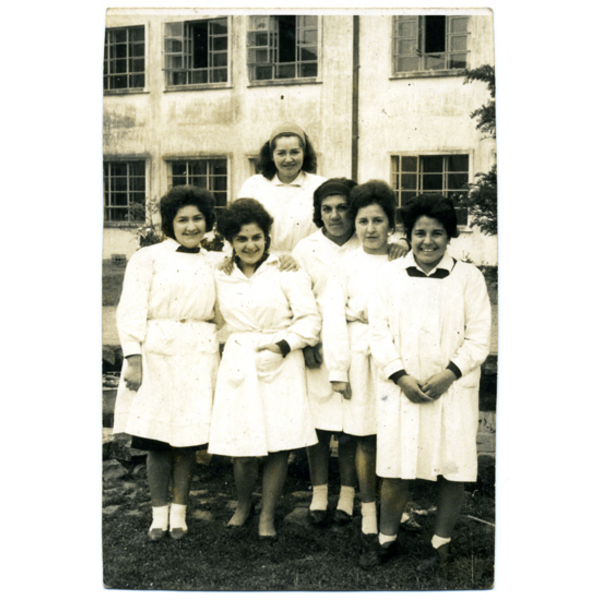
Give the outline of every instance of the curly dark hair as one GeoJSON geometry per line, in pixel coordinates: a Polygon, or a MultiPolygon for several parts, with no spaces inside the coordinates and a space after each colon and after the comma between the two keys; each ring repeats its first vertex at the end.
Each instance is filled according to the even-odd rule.
{"type": "Polygon", "coordinates": [[[273,223],[273,219],[260,202],[251,198],[240,198],[231,203],[227,208],[221,211],[218,217],[216,228],[218,233],[220,234],[232,245],[233,239],[239,232],[243,226],[255,223],[263,232],[267,241],[265,252],[268,251],[270,244],[270,231],[273,223]]]}
{"type": "Polygon", "coordinates": [[[337,195],[343,196],[349,201],[351,191],[358,185],[354,180],[343,178],[331,178],[322,183],[313,193],[313,221],[317,227],[321,228],[325,226],[322,219],[321,212],[322,201],[328,196],[337,195]]]}
{"type": "Polygon", "coordinates": [[[263,145],[260,151],[257,167],[258,172],[264,176],[267,180],[272,180],[277,171],[275,164],[272,157],[276,146],[276,141],[281,137],[296,137],[299,141],[304,153],[304,158],[302,166],[303,171],[311,173],[316,173],[317,167],[317,155],[309,139],[305,134],[306,144],[299,137],[294,134],[288,133],[282,133],[274,138],[272,143],[268,141],[263,145]]]}
{"type": "Polygon", "coordinates": [[[384,180],[370,180],[365,183],[354,187],[350,195],[350,199],[352,215],[355,219],[360,209],[373,204],[379,205],[387,216],[390,229],[393,229],[395,225],[396,197],[391,187],[384,180]]]}
{"type": "Polygon", "coordinates": [[[438,220],[443,226],[450,238],[455,238],[459,236],[456,213],[453,202],[449,199],[441,194],[436,194],[432,193],[419,195],[409,200],[407,204],[400,209],[400,215],[408,241],[410,242],[410,238],[416,222],[421,216],[426,216],[438,220]]]}
{"type": "Polygon", "coordinates": [[[212,230],[215,220],[214,208],[215,206],[215,199],[213,195],[210,191],[194,186],[184,185],[174,187],[170,190],[161,198],[160,203],[161,228],[165,235],[175,240],[173,223],[178,211],[185,206],[195,206],[203,215],[205,219],[207,232],[212,230]]]}

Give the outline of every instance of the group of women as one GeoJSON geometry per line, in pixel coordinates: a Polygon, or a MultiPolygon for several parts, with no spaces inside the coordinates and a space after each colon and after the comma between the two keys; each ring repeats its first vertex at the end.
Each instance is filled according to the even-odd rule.
{"type": "Polygon", "coordinates": [[[359,561],[365,569],[385,562],[394,552],[412,479],[438,480],[440,494],[430,556],[422,568],[444,566],[462,500],[464,483],[476,479],[479,366],[487,357],[490,329],[490,308],[483,276],[474,266],[452,259],[445,249],[458,232],[453,204],[441,196],[419,196],[401,210],[406,239],[392,242],[396,208],[395,194],[385,182],[373,180],[361,185],[344,178],[326,180],[315,175],[316,154],[304,131],[293,122],[276,127],[260,152],[259,172],[244,184],[237,200],[220,212],[215,229],[229,242],[232,258],[202,250],[201,241],[214,225],[214,201],[210,192],[189,186],[174,187],[161,199],[160,210],[165,242],[138,250],[129,261],[116,318],[125,360],[117,397],[114,431],[130,433],[133,446],[148,451],[147,468],[152,507],[149,539],[182,538],[187,532],[185,513],[197,449],[232,458],[238,505],[226,528],[239,528],[249,522],[254,509],[252,496],[262,469],[262,490],[258,534],[264,540],[276,539],[275,508],[283,490],[290,451],[306,448],[313,491],[308,515],[314,526],[325,527],[332,519],[342,526],[352,519],[356,481],[359,487],[364,545],[359,561]],[[332,435],[338,440],[341,489],[333,515],[328,509],[329,458],[332,435]],[[378,476],[382,480],[378,524],[376,499],[378,476]],[[221,355],[218,339],[227,338],[221,355]]]}

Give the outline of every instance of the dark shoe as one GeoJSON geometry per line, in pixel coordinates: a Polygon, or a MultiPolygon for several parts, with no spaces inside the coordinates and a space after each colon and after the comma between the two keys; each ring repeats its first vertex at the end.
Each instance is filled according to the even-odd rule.
{"type": "Polygon", "coordinates": [[[311,524],[317,527],[322,528],[327,526],[328,522],[328,511],[324,510],[308,510],[308,518],[311,524]]]}
{"type": "Polygon", "coordinates": [[[347,524],[351,523],[352,519],[352,515],[350,515],[344,511],[336,509],[333,517],[333,521],[336,525],[343,526],[347,525],[347,524]]]}
{"type": "Polygon", "coordinates": [[[173,540],[177,541],[180,540],[187,535],[188,531],[187,529],[179,528],[174,528],[169,531],[170,536],[173,540]]]}
{"type": "Polygon", "coordinates": [[[273,535],[263,535],[259,534],[258,536],[258,540],[262,542],[269,542],[274,543],[277,539],[277,534],[273,535]]]}
{"type": "Polygon", "coordinates": [[[368,547],[359,558],[359,566],[366,570],[382,565],[389,561],[397,552],[397,544],[394,542],[384,547],[379,544],[377,533],[370,535],[363,535],[363,539],[368,546],[368,547]]]}
{"type": "Polygon", "coordinates": [[[435,549],[432,547],[428,556],[421,561],[417,567],[417,572],[422,575],[426,573],[445,569],[450,558],[450,542],[435,549]]]}
{"type": "Polygon", "coordinates": [[[164,537],[165,537],[166,532],[167,531],[159,528],[153,528],[148,531],[148,537],[150,541],[154,542],[158,541],[164,537]]]}

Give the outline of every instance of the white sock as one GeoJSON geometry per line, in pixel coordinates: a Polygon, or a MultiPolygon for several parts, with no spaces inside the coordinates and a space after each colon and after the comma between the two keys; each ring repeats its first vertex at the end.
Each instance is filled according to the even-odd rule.
{"type": "Polygon", "coordinates": [[[328,484],[323,484],[319,485],[313,486],[313,490],[312,499],[310,506],[310,511],[322,510],[320,511],[327,510],[328,502],[328,484]]]}
{"type": "Polygon", "coordinates": [[[376,502],[375,501],[367,503],[362,503],[361,507],[362,519],[362,523],[361,527],[362,533],[366,535],[373,534],[377,534],[378,530],[377,525],[376,502]]]}
{"type": "Polygon", "coordinates": [[[353,511],[355,491],[354,487],[346,486],[341,486],[340,494],[337,506],[337,510],[340,510],[352,516],[353,511]]]}
{"type": "Polygon", "coordinates": [[[170,517],[170,529],[172,530],[178,528],[180,528],[187,531],[186,516],[186,505],[176,504],[171,504],[170,517]]]}
{"type": "Polygon", "coordinates": [[[432,538],[431,543],[434,549],[437,549],[443,545],[450,543],[451,539],[452,538],[443,538],[438,536],[434,534],[432,538]]]}
{"type": "Polygon", "coordinates": [[[379,544],[382,546],[388,545],[395,541],[397,539],[397,535],[392,536],[381,533],[379,533],[379,544]]]}
{"type": "Polygon", "coordinates": [[[165,505],[158,507],[152,507],[152,515],[153,519],[151,524],[150,529],[160,529],[164,531],[168,530],[169,516],[169,505],[165,505]]]}

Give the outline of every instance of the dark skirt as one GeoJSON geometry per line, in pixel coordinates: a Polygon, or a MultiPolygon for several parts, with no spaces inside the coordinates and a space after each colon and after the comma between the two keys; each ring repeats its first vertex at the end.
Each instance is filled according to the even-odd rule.
{"type": "Polygon", "coordinates": [[[176,447],[161,441],[140,437],[132,435],[131,447],[139,450],[148,451],[166,451],[179,450],[198,451],[206,449],[209,445],[206,443],[201,445],[184,447],[176,447]]]}

